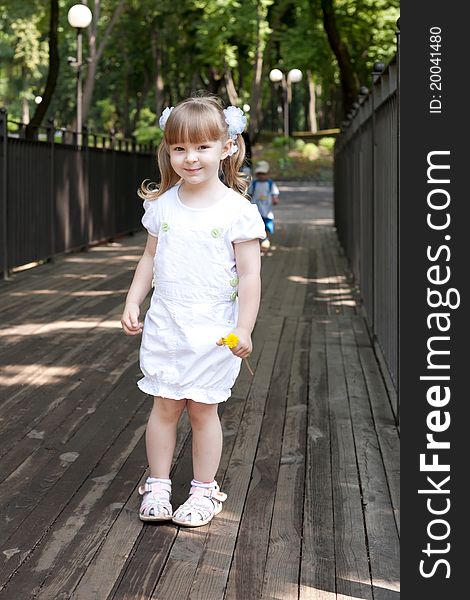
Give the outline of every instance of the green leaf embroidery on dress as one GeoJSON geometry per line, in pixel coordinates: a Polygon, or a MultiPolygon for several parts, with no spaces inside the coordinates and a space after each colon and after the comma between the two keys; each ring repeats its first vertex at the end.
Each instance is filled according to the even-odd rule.
{"type": "Polygon", "coordinates": [[[162,229],[165,233],[166,232],[169,230],[169,224],[165,222],[163,223],[162,224],[162,229]]]}

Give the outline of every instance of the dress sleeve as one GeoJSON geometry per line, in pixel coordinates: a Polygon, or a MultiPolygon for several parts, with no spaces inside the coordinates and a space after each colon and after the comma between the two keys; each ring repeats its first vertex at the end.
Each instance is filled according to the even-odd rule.
{"type": "Polygon", "coordinates": [[[254,239],[264,239],[266,235],[265,227],[256,205],[252,204],[247,200],[244,200],[237,215],[232,224],[231,229],[231,236],[230,238],[233,243],[248,241],[254,239]]]}
{"type": "Polygon", "coordinates": [[[141,221],[143,225],[147,230],[149,234],[157,238],[160,227],[160,221],[157,208],[157,200],[145,200],[143,205],[145,212],[143,216],[141,221]]]}

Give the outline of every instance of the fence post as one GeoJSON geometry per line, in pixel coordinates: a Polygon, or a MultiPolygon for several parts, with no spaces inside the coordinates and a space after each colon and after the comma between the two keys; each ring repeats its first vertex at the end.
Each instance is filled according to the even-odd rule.
{"type": "Polygon", "coordinates": [[[50,151],[49,155],[50,163],[50,239],[50,256],[48,262],[55,263],[56,245],[55,235],[56,231],[56,221],[55,198],[55,175],[54,171],[55,137],[55,131],[54,118],[50,117],[48,120],[47,131],[47,140],[50,146],[50,151]]]}
{"type": "Polygon", "coordinates": [[[80,150],[82,158],[81,162],[82,168],[83,188],[84,200],[84,235],[85,249],[88,250],[90,241],[90,215],[89,196],[90,198],[89,189],[89,134],[87,125],[85,123],[82,127],[82,145],[80,150]]]}
{"type": "Polygon", "coordinates": [[[377,199],[376,186],[376,126],[375,128],[376,116],[375,97],[376,91],[375,82],[379,79],[381,74],[385,67],[383,61],[376,61],[373,66],[372,79],[371,99],[372,117],[371,125],[372,145],[372,192],[371,215],[372,226],[371,229],[372,241],[371,245],[372,249],[372,255],[371,259],[372,263],[371,268],[373,280],[371,288],[372,292],[372,299],[371,306],[372,310],[371,321],[374,342],[377,338],[376,331],[376,300],[377,296],[376,289],[377,282],[376,271],[376,253],[377,255],[375,228],[376,228],[375,215],[375,211],[377,199]]]}
{"type": "MultiPolygon", "coordinates": [[[[398,242],[399,240],[400,214],[400,121],[400,37],[400,19],[398,18],[396,23],[397,29],[396,33],[397,51],[397,214],[398,242]]],[[[398,300],[397,305],[397,348],[399,351],[400,345],[400,243],[398,243],[397,254],[398,265],[397,272],[397,296],[398,300]]],[[[397,422],[400,423],[400,394],[397,394],[397,422]]],[[[400,362],[398,359],[397,364],[397,377],[396,381],[400,382],[400,362]]]]}
{"type": "Polygon", "coordinates": [[[7,112],[5,108],[0,108],[0,133],[2,146],[2,150],[0,154],[2,158],[1,171],[2,173],[0,195],[0,204],[2,227],[2,277],[5,281],[9,279],[8,272],[8,236],[7,219],[8,215],[7,210],[7,157],[8,139],[7,116],[7,112]]]}
{"type": "Polygon", "coordinates": [[[116,189],[116,146],[115,141],[113,136],[113,142],[111,148],[112,152],[111,159],[111,191],[110,216],[110,220],[112,224],[112,234],[109,241],[113,241],[117,236],[117,228],[116,189]]]}

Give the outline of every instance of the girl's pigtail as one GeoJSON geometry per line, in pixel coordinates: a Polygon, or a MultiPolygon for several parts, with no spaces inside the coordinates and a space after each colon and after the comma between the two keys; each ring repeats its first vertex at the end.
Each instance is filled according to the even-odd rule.
{"type": "Polygon", "coordinates": [[[222,160],[222,171],[224,175],[224,181],[227,186],[235,190],[242,195],[246,195],[249,185],[245,174],[240,171],[243,164],[245,156],[245,144],[242,135],[238,134],[234,142],[238,147],[238,151],[222,160]]]}

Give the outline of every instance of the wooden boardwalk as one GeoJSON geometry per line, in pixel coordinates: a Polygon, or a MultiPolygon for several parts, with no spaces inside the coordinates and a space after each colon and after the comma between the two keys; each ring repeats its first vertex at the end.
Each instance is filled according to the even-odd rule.
{"type": "MultiPolygon", "coordinates": [[[[399,596],[399,534],[398,433],[393,412],[394,392],[374,353],[333,227],[332,189],[305,184],[281,184],[282,204],[277,211],[278,227],[272,252],[263,257],[263,296],[251,360],[254,377],[244,367],[228,402],[220,407],[224,436],[224,451],[217,479],[228,496],[223,512],[207,526],[193,530],[168,525],[142,524],[137,516],[140,500],[136,489],[147,474],[143,432],[152,402],[137,389],[139,340],[126,337],[120,331],[119,319],[125,295],[145,240],[144,233],[59,259],[55,263],[17,274],[13,281],[0,284],[0,336],[1,432],[0,465],[1,549],[0,600],[225,600],[281,599],[286,600],[397,600],[399,596]]],[[[174,506],[184,501],[192,474],[190,434],[185,413],[180,424],[173,471],[174,506]]]]}

